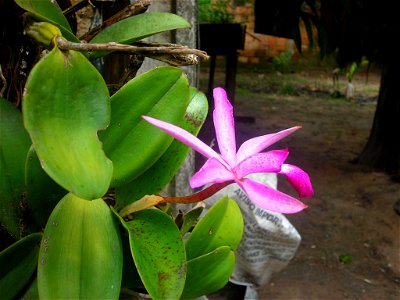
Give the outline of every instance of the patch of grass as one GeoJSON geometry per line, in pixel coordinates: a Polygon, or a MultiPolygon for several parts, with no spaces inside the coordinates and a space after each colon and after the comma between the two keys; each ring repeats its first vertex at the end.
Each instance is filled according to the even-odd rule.
{"type": "Polygon", "coordinates": [[[244,88],[240,86],[237,86],[235,91],[238,95],[245,96],[249,96],[253,94],[253,93],[250,89],[244,88]]]}
{"type": "Polygon", "coordinates": [[[275,70],[282,71],[280,72],[285,72],[286,70],[289,66],[291,62],[293,54],[291,51],[285,51],[280,54],[280,55],[272,57],[272,64],[275,70]]]}
{"type": "MultiPolygon", "coordinates": [[[[320,65],[314,66],[306,65],[302,69],[299,63],[295,68],[290,67],[291,71],[286,73],[278,72],[273,68],[272,64],[266,65],[239,64],[236,79],[236,95],[243,97],[248,97],[257,102],[256,98],[261,100],[267,98],[282,102],[288,99],[295,99],[299,97],[303,99],[314,99],[323,102],[323,105],[332,106],[346,106],[357,105],[357,101],[348,101],[343,96],[345,91],[344,88],[347,83],[347,79],[343,76],[339,78],[338,91],[340,93],[336,99],[331,96],[334,90],[331,65],[320,65]]],[[[372,98],[378,95],[379,89],[379,73],[375,72],[369,72],[367,81],[365,73],[361,73],[354,77],[354,83],[356,87],[356,97],[372,98]]],[[[223,59],[220,64],[217,63],[214,79],[215,86],[225,86],[225,65],[223,59]]],[[[201,69],[200,85],[204,91],[208,86],[208,78],[209,66],[204,63],[201,69]]]]}
{"type": "Polygon", "coordinates": [[[285,95],[294,95],[294,94],[296,90],[296,89],[292,84],[288,83],[287,83],[283,85],[282,85],[279,90],[279,93],[285,95]]]}
{"type": "Polygon", "coordinates": [[[363,93],[377,95],[379,92],[379,85],[373,84],[375,85],[365,85],[363,89],[362,90],[363,93]]]}

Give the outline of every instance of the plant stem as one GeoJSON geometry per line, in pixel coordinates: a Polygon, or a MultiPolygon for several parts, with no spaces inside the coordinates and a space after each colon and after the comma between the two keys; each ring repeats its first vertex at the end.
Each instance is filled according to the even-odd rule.
{"type": "Polygon", "coordinates": [[[133,213],[137,211],[143,210],[149,208],[158,204],[162,202],[163,201],[163,197],[156,195],[147,195],[136,201],[134,202],[125,207],[119,211],[119,214],[124,218],[133,213]]]}
{"type": "Polygon", "coordinates": [[[71,15],[75,13],[79,10],[87,6],[88,5],[92,5],[89,0],[82,0],[72,5],[63,11],[63,13],[66,17],[67,16],[71,15]]]}
{"type": "Polygon", "coordinates": [[[139,0],[129,5],[122,10],[106,20],[101,24],[92,29],[81,37],[80,36],[80,40],[85,40],[83,41],[89,42],[98,32],[111,25],[126,18],[143,13],[147,10],[150,4],[151,0],[139,0]]]}
{"type": "Polygon", "coordinates": [[[178,203],[187,204],[199,202],[204,200],[210,197],[223,188],[230,184],[234,182],[235,181],[225,181],[227,182],[213,184],[205,189],[198,192],[194,194],[188,196],[176,197],[163,197],[163,202],[170,203],[178,203]]]}
{"type": "Polygon", "coordinates": [[[108,43],[77,43],[69,41],[59,36],[56,39],[57,46],[62,50],[73,50],[82,52],[103,51],[118,51],[130,53],[140,54],[163,61],[176,66],[198,64],[198,57],[205,59],[209,57],[206,52],[180,45],[174,44],[167,44],[137,43],[134,45],[121,44],[112,42],[108,43]]]}
{"type": "Polygon", "coordinates": [[[217,192],[228,185],[235,181],[226,181],[228,182],[218,183],[214,184],[201,191],[191,195],[180,197],[167,197],[156,195],[147,195],[137,201],[132,203],[120,210],[119,214],[123,217],[125,217],[137,211],[141,210],[146,209],[159,204],[163,202],[166,203],[176,203],[187,204],[196,203],[205,200],[210,197],[217,192]]]}

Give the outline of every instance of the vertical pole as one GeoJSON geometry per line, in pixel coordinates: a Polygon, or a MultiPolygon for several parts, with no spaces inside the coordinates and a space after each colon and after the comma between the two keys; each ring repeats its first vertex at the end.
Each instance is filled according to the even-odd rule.
{"type": "MultiPolygon", "coordinates": [[[[156,1],[152,1],[148,11],[169,12],[179,15],[184,18],[191,24],[191,28],[187,29],[180,29],[175,31],[158,34],[155,36],[150,36],[148,40],[153,41],[182,44],[192,48],[198,48],[198,43],[197,39],[198,33],[197,10],[197,0],[158,0],[156,1]]],[[[195,156],[193,151],[190,151],[189,154],[184,163],[172,182],[168,186],[165,190],[165,192],[172,196],[181,196],[190,194],[192,191],[189,185],[189,178],[193,175],[195,166],[194,159],[195,156]]],[[[199,70],[197,66],[189,66],[185,67],[182,67],[189,80],[190,85],[198,87],[198,74],[199,70]]],[[[165,63],[146,58],[141,68],[139,69],[138,74],[154,68],[161,65],[165,65],[165,63]]]]}
{"type": "Polygon", "coordinates": [[[212,95],[212,91],[214,87],[214,78],[216,62],[216,55],[211,54],[210,61],[209,77],[208,90],[208,99],[211,99],[212,95]]]}
{"type": "Polygon", "coordinates": [[[225,82],[225,86],[227,93],[227,94],[232,105],[234,105],[236,81],[237,64],[238,56],[237,52],[235,49],[226,54],[226,67],[225,82]]]}
{"type": "MultiPolygon", "coordinates": [[[[179,15],[188,21],[193,26],[189,29],[181,30],[176,31],[176,43],[186,45],[192,48],[198,48],[198,29],[197,0],[174,0],[176,3],[176,14],[179,15]]],[[[189,185],[189,181],[195,170],[195,154],[193,150],[191,150],[188,155],[180,170],[175,177],[175,196],[184,196],[193,192],[189,185]]],[[[183,68],[189,80],[189,84],[198,87],[199,85],[199,68],[196,64],[195,66],[188,66],[183,68]]]]}

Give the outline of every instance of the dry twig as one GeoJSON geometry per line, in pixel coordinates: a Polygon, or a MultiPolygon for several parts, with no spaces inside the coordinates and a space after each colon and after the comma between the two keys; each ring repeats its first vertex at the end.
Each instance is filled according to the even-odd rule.
{"type": "Polygon", "coordinates": [[[0,67],[0,80],[2,81],[3,85],[0,91],[0,97],[3,97],[3,95],[6,89],[7,85],[7,81],[3,74],[1,64],[0,67]]]}
{"type": "Polygon", "coordinates": [[[87,6],[88,5],[94,5],[89,1],[91,0],[82,0],[78,2],[69,7],[63,11],[63,14],[66,16],[72,15],[74,13],[87,6]]]}
{"type": "Polygon", "coordinates": [[[174,66],[180,66],[197,64],[199,62],[199,58],[208,59],[207,53],[201,50],[195,49],[180,45],[174,44],[161,44],[144,42],[136,43],[132,45],[121,44],[112,42],[103,44],[93,43],[75,43],[58,36],[56,39],[57,46],[63,50],[73,50],[82,52],[105,51],[115,51],[129,53],[140,54],[155,59],[168,63],[174,66]]]}
{"type": "Polygon", "coordinates": [[[119,12],[106,20],[101,24],[92,29],[81,37],[80,36],[80,40],[88,42],[99,32],[105,28],[117,22],[129,17],[143,13],[147,10],[150,4],[151,0],[139,0],[129,5],[119,12]]]}

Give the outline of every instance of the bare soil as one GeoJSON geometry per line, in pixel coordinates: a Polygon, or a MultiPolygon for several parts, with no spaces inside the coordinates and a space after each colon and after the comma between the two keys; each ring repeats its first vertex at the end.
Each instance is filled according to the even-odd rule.
{"type": "MultiPolygon", "coordinates": [[[[331,68],[322,66],[314,68],[298,68],[292,72],[282,73],[261,68],[239,67],[234,102],[238,139],[243,141],[251,137],[276,131],[300,124],[302,129],[280,142],[277,148],[289,147],[290,153],[288,162],[297,165],[309,173],[315,189],[315,197],[303,201],[310,206],[300,214],[286,215],[302,236],[302,243],[295,257],[285,269],[273,277],[271,281],[260,289],[260,299],[400,299],[400,217],[394,210],[395,203],[400,200],[400,183],[395,181],[387,174],[366,169],[352,162],[362,150],[368,138],[375,110],[380,78],[378,70],[367,73],[361,70],[354,79],[355,99],[331,98],[332,89],[331,68]]],[[[208,69],[203,67],[201,73],[201,85],[204,91],[207,85],[208,69]]],[[[282,177],[277,188],[295,195],[282,177]]],[[[222,69],[217,69],[216,84],[223,85],[224,74],[222,69]]],[[[347,79],[341,74],[339,92],[344,93],[347,79]]]]}

